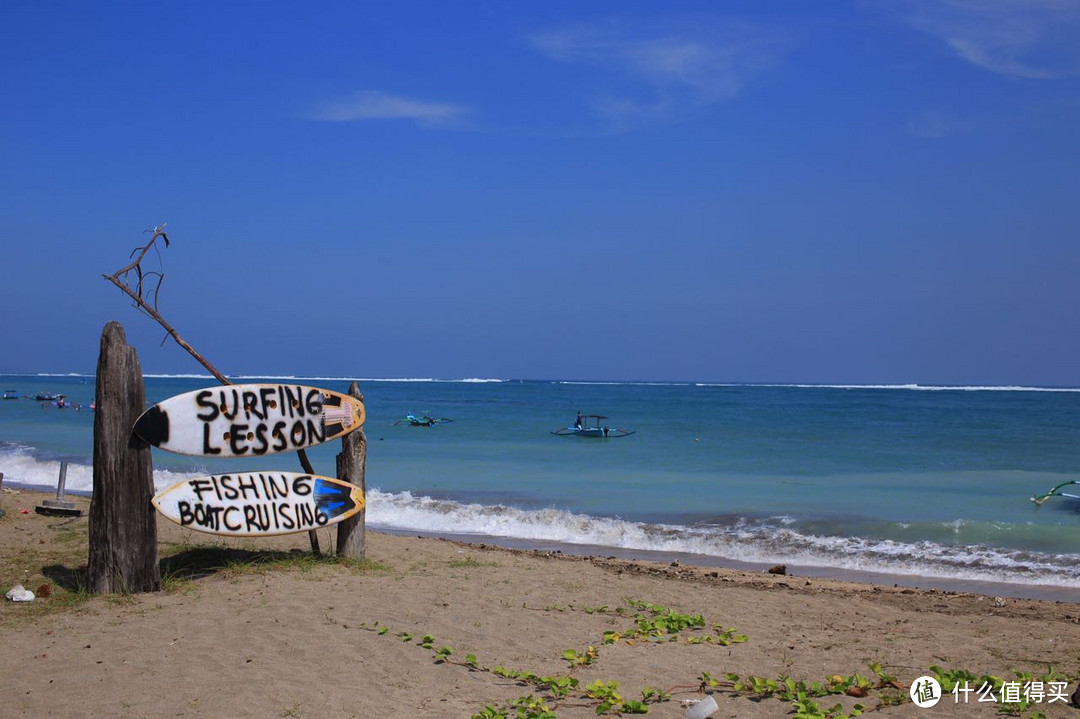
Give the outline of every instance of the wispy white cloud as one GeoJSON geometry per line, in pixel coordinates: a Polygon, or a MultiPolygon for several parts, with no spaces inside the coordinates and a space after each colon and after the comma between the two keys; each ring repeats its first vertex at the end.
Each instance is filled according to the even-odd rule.
{"type": "Polygon", "coordinates": [[[986,70],[1003,75],[1039,79],[1048,79],[1080,76],[1080,3],[1075,0],[908,0],[888,7],[899,12],[904,21],[922,31],[941,39],[962,59],[986,70]]]}
{"type": "Polygon", "coordinates": [[[340,122],[368,120],[405,120],[412,121],[423,127],[442,127],[453,126],[459,123],[469,114],[467,108],[455,104],[426,102],[391,95],[378,91],[363,91],[341,98],[319,104],[309,115],[310,119],[323,121],[340,122]]]}
{"type": "Polygon", "coordinates": [[[535,35],[530,39],[535,48],[552,60],[589,66],[615,75],[608,82],[619,85],[619,92],[595,92],[592,102],[595,111],[619,124],[680,119],[682,114],[695,108],[734,99],[761,70],[775,63],[783,51],[785,40],[780,33],[737,22],[701,21],[669,21],[661,25],[622,21],[563,28],[535,35]]]}

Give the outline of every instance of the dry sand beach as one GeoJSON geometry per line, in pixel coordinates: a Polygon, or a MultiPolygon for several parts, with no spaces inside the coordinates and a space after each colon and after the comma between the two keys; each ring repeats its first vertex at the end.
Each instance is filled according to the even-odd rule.
{"type": "MultiPolygon", "coordinates": [[[[33,513],[44,495],[6,490],[0,496],[0,576],[4,592],[19,583],[48,595],[28,604],[4,601],[0,615],[0,703],[5,717],[470,717],[493,709],[517,717],[513,701],[533,695],[559,717],[596,717],[604,687],[616,683],[621,700],[641,701],[647,686],[670,693],[670,699],[645,703],[649,716],[682,717],[681,699],[698,699],[704,673],[721,682],[710,689],[719,707],[715,717],[777,717],[798,715],[795,702],[749,690],[733,691],[724,676],[779,678],[836,687],[834,694],[809,698],[822,710],[848,714],[857,704],[880,716],[997,717],[1004,704],[945,696],[934,708],[920,709],[908,699],[907,686],[932,666],[1013,680],[1018,672],[1067,683],[1072,695],[1080,667],[1080,604],[1016,599],[599,557],[580,557],[370,532],[365,563],[311,559],[305,535],[245,542],[189,532],[158,518],[165,591],[131,596],[88,597],[78,592],[77,571],[86,564],[87,518],[65,519],[33,513]],[[531,676],[577,680],[563,698],[531,676]],[[647,634],[667,612],[674,633],[647,634]],[[865,678],[868,689],[847,688],[855,674],[865,678]],[[883,685],[872,664],[901,688],[883,685]]],[[[1018,716],[1078,717],[1080,711],[1048,695],[1018,716]]],[[[333,530],[321,530],[322,547],[333,546],[333,530]]]]}

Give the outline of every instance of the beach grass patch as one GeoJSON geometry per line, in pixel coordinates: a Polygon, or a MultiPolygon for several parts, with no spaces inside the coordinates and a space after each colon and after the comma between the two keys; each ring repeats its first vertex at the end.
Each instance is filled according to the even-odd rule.
{"type": "Polygon", "coordinates": [[[253,574],[262,574],[279,571],[288,571],[309,574],[328,567],[338,566],[348,569],[351,573],[385,572],[390,570],[389,564],[375,560],[359,560],[336,556],[316,555],[297,549],[287,551],[273,550],[257,550],[216,545],[174,545],[160,561],[162,576],[169,578],[170,584],[177,584],[182,581],[192,581],[215,575],[230,578],[253,574]]]}
{"type": "Polygon", "coordinates": [[[471,556],[460,559],[452,560],[447,563],[450,568],[465,568],[494,567],[500,566],[496,562],[492,561],[484,562],[471,556]]]}

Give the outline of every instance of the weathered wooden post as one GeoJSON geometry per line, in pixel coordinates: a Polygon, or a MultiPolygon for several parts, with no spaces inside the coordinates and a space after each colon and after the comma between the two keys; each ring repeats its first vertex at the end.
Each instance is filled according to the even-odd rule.
{"type": "Polygon", "coordinates": [[[88,589],[94,593],[125,593],[157,591],[161,585],[158,560],[156,516],[150,500],[154,493],[151,447],[133,433],[132,427],[145,408],[145,389],[136,350],[127,344],[123,327],[118,322],[108,322],[102,333],[96,381],[93,464],[93,493],[89,516],[88,589]]]}
{"type": "MultiPolygon", "coordinates": [[[[337,538],[337,555],[352,559],[361,559],[365,558],[366,528],[366,483],[365,479],[367,442],[364,430],[361,428],[342,437],[342,452],[337,455],[337,477],[358,487],[365,492],[365,507],[351,517],[339,523],[337,538]]],[[[363,403],[363,396],[357,382],[353,380],[349,389],[349,395],[363,403]]]]}

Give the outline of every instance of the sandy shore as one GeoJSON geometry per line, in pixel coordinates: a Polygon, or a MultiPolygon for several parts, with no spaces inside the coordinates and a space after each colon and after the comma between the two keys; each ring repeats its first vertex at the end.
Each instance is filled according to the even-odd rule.
{"type": "MultiPolygon", "coordinates": [[[[46,494],[4,492],[0,500],[0,589],[48,587],[49,596],[28,604],[4,601],[0,614],[0,701],[4,716],[192,717],[470,717],[490,707],[518,716],[513,701],[532,695],[561,717],[595,717],[600,699],[588,696],[587,685],[618,682],[620,699],[642,701],[645,687],[668,691],[670,699],[645,704],[651,716],[682,717],[681,699],[700,699],[703,673],[722,682],[708,689],[719,706],[716,717],[775,717],[795,715],[795,704],[781,697],[731,689],[724,676],[781,678],[836,687],[834,694],[810,698],[820,709],[864,707],[886,716],[999,716],[1000,702],[959,702],[949,693],[933,709],[919,709],[908,698],[907,685],[936,666],[1013,679],[1021,671],[1046,680],[1047,692],[1075,691],[1080,667],[1080,604],[1006,598],[602,557],[583,557],[369,532],[366,563],[311,560],[307,535],[244,542],[188,532],[159,517],[159,541],[167,591],[124,597],[87,597],[78,591],[78,571],[86,562],[87,520],[40,516],[32,510],[46,494]],[[668,609],[670,624],[704,624],[648,636],[668,609]],[[533,677],[551,677],[571,686],[563,698],[533,677]],[[868,680],[866,691],[848,687],[855,673],[868,680]],[[875,663],[900,689],[884,684],[870,666],[875,663]]],[[[1046,696],[1021,715],[1080,717],[1080,711],[1046,696]]],[[[319,531],[322,547],[333,547],[333,529],[319,531]]]]}

